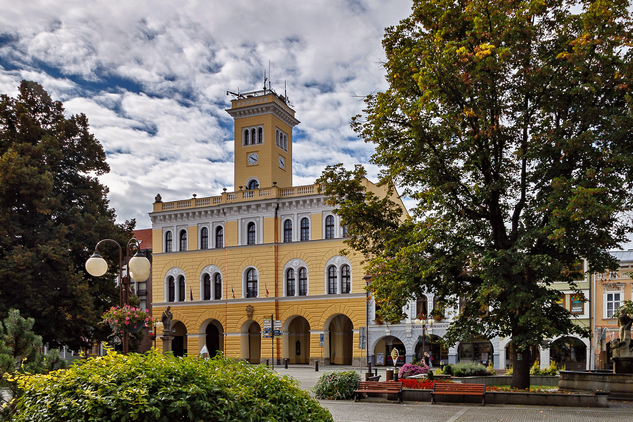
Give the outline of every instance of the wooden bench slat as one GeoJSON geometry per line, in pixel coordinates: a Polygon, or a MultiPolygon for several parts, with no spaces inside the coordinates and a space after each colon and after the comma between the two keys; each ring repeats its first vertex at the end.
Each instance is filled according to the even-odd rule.
{"type": "Polygon", "coordinates": [[[367,393],[382,394],[397,394],[399,403],[401,402],[402,386],[402,382],[384,381],[385,382],[375,381],[360,381],[357,388],[354,392],[354,401],[357,401],[358,395],[367,393]]]}
{"type": "Polygon", "coordinates": [[[432,404],[436,402],[435,397],[436,394],[441,395],[460,395],[464,396],[471,395],[482,396],[482,404],[485,405],[485,394],[486,388],[485,384],[469,384],[447,383],[435,383],[433,389],[431,402],[432,404]]]}

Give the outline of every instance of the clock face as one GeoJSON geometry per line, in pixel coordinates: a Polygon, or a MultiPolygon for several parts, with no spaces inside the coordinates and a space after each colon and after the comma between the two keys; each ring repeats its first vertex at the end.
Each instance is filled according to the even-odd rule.
{"type": "Polygon", "coordinates": [[[249,164],[253,165],[257,163],[258,161],[258,157],[257,153],[250,153],[247,160],[249,164]]]}
{"type": "Polygon", "coordinates": [[[284,158],[280,156],[278,161],[279,163],[279,167],[282,169],[286,168],[285,167],[285,162],[284,158]]]}

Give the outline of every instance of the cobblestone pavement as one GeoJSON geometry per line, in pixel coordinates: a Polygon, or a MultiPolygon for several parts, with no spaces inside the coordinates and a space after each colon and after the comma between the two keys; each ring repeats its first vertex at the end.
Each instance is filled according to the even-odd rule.
{"type": "MultiPolygon", "coordinates": [[[[606,409],[525,406],[507,405],[489,405],[483,406],[452,404],[443,404],[433,405],[429,403],[407,402],[401,404],[377,398],[367,398],[360,402],[320,400],[321,405],[329,409],[336,422],[421,422],[432,421],[455,422],[485,422],[506,421],[513,422],[536,421],[575,422],[605,421],[614,422],[633,422],[633,402],[609,401],[610,407],[606,409]]],[[[275,368],[279,374],[292,376],[300,382],[301,388],[310,391],[322,374],[326,372],[359,369],[350,367],[322,367],[320,372],[315,372],[313,368],[305,366],[295,366],[285,370],[283,366],[275,368]]],[[[379,371],[384,380],[384,369],[379,371]]]]}

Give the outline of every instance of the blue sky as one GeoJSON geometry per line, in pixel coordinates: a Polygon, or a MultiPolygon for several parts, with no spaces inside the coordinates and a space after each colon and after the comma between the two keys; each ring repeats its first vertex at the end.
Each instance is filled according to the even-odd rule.
{"type": "MultiPolygon", "coordinates": [[[[26,1],[0,0],[0,92],[15,96],[20,79],[38,80],[55,99],[63,100],[68,114],[83,113],[88,116],[92,131],[105,148],[111,172],[100,180],[110,188],[109,198],[118,215],[118,222],[136,217],[138,228],[150,228],[148,214],[157,192],[167,201],[189,198],[194,192],[200,197],[218,195],[224,186],[233,191],[233,144],[232,119],[224,110],[231,105],[226,91],[259,90],[270,60],[272,88],[282,93],[286,82],[288,95],[301,123],[294,129],[294,185],[312,184],[326,165],[341,162],[351,167],[355,163],[366,164],[374,149],[357,138],[348,125],[352,116],[362,111],[362,96],[387,88],[381,63],[385,59],[381,44],[384,29],[410,14],[411,0],[316,0],[304,2],[282,0],[192,1],[152,1],[84,0],[26,1]]],[[[376,180],[377,168],[368,166],[370,177],[376,180]]]]}

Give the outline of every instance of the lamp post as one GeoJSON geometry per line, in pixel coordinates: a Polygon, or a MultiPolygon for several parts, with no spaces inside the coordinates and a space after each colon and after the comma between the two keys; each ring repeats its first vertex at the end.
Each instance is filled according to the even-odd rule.
{"type": "MultiPolygon", "coordinates": [[[[120,244],[116,241],[112,239],[103,239],[96,244],[94,254],[85,262],[85,268],[90,275],[97,277],[103,276],[108,271],[108,264],[97,252],[99,246],[105,242],[111,242],[117,245],[119,250],[119,272],[121,281],[119,285],[120,301],[120,306],[129,305],[129,291],[131,278],[138,282],[144,282],[149,278],[150,272],[150,263],[148,259],[140,254],[140,245],[137,239],[133,238],[128,241],[126,246],[125,265],[126,271],[124,272],[123,250],[120,244]],[[132,250],[136,250],[136,254],[130,259],[132,250]]],[[[129,350],[129,335],[125,330],[123,333],[123,353],[127,354],[129,350]]]]}
{"type": "Polygon", "coordinates": [[[367,352],[366,353],[367,365],[370,373],[371,371],[371,364],[369,352],[369,309],[368,311],[369,305],[369,286],[372,279],[371,275],[368,274],[363,277],[366,283],[366,327],[366,348],[367,352]]]}
{"type": "MultiPolygon", "coordinates": [[[[426,351],[425,340],[427,324],[426,314],[424,319],[421,319],[418,317],[412,322],[416,325],[421,325],[422,327],[423,332],[422,337],[423,348],[422,353],[424,359],[424,354],[426,351]]],[[[433,327],[433,323],[431,320],[428,324],[429,330],[433,327]]]]}

